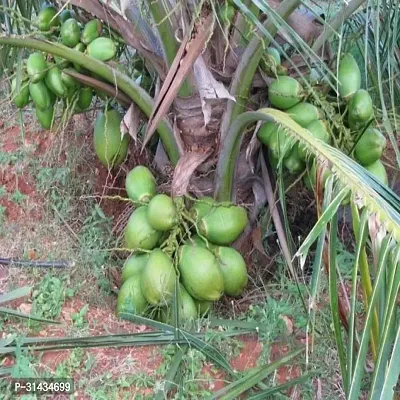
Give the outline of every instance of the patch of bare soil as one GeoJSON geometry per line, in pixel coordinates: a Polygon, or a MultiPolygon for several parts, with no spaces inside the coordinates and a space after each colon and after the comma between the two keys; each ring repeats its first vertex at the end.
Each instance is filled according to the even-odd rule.
{"type": "Polygon", "coordinates": [[[239,338],[243,343],[243,347],[240,352],[240,354],[231,361],[231,364],[234,369],[238,371],[244,371],[250,368],[253,368],[257,366],[257,362],[261,354],[263,346],[261,342],[257,338],[250,336],[239,338]]]}
{"type": "MultiPolygon", "coordinates": [[[[15,222],[27,218],[40,221],[42,214],[42,200],[36,190],[34,181],[30,173],[28,164],[22,159],[15,163],[9,162],[0,166],[0,185],[5,191],[0,198],[0,204],[4,209],[5,215],[10,222],[15,222]],[[17,192],[23,196],[20,197],[26,199],[23,204],[19,204],[18,199],[12,200],[12,196],[17,192]]],[[[35,149],[34,156],[39,155],[38,151],[45,152],[49,145],[48,134],[40,135],[27,130],[23,142],[20,126],[3,127],[0,129],[0,151],[7,155],[10,155],[10,160],[13,153],[23,150],[35,149]]]]}
{"type": "MultiPolygon", "coordinates": [[[[85,350],[79,365],[75,365],[71,371],[72,377],[76,383],[82,381],[86,382],[84,387],[76,386],[75,399],[89,399],[87,388],[100,388],[104,385],[103,378],[106,374],[108,380],[114,381],[123,376],[134,376],[140,373],[161,380],[162,376],[154,376],[162,361],[159,349],[153,346],[118,347],[92,348],[85,350]]],[[[6,208],[4,226],[8,236],[14,234],[13,240],[18,243],[24,240],[24,229],[34,229],[35,225],[40,226],[44,213],[44,199],[38,191],[27,159],[21,158],[14,162],[8,162],[0,167],[0,187],[4,186],[7,195],[0,197],[0,205],[6,208]],[[17,190],[25,199],[19,203],[10,199],[17,190]]],[[[60,325],[43,325],[40,331],[29,332],[25,322],[13,322],[15,332],[46,338],[79,336],[91,336],[145,332],[150,328],[118,319],[115,314],[115,297],[110,297],[104,301],[102,306],[89,305],[82,327],[77,329],[72,316],[88,305],[78,298],[67,299],[64,304],[58,321],[60,325]]],[[[19,126],[0,127],[0,151],[10,155],[22,151],[26,152],[28,157],[41,158],[57,146],[60,164],[66,159],[67,148],[60,146],[60,140],[77,140],[92,148],[92,124],[82,116],[77,116],[72,123],[72,130],[78,125],[83,134],[79,137],[60,137],[49,131],[35,131],[26,126],[23,139],[19,126]]],[[[131,150],[127,165],[115,172],[108,171],[94,158],[88,161],[95,170],[95,193],[105,214],[114,217],[115,231],[117,235],[130,213],[130,209],[126,202],[106,198],[109,196],[125,196],[124,182],[126,174],[133,166],[149,162],[135,150],[131,150]]],[[[243,347],[238,356],[232,360],[232,367],[239,372],[256,366],[262,350],[262,344],[255,337],[242,337],[243,347]]],[[[59,368],[69,364],[72,350],[47,351],[39,357],[38,370],[55,372],[59,368]]],[[[227,376],[207,361],[202,370],[211,377],[211,384],[206,384],[211,391],[217,391],[227,384],[227,376]]],[[[140,395],[151,395],[151,390],[147,388],[132,387],[118,388],[117,398],[129,397],[134,398],[140,395]]],[[[32,306],[32,300],[29,296],[8,305],[24,313],[30,313],[32,306]]],[[[9,289],[8,284],[10,269],[0,267],[0,293],[9,289]]],[[[295,366],[289,370],[281,370],[279,383],[285,381],[286,377],[295,377],[298,372],[295,366]]],[[[18,286],[35,283],[28,279],[23,271],[18,271],[18,286]]],[[[252,247],[262,248],[262,241],[258,230],[251,239],[252,247]]],[[[34,248],[27,248],[25,254],[30,260],[42,257],[34,248]]],[[[0,366],[12,366],[16,362],[14,358],[8,356],[0,360],[0,366]]],[[[42,242],[49,242],[56,246],[61,246],[55,237],[39,236],[42,242]]],[[[9,247],[4,250],[0,244],[0,250],[8,253],[0,256],[22,256],[9,247]]],[[[238,305],[238,311],[250,304],[250,300],[238,305]]],[[[260,258],[259,263],[264,266],[267,258],[260,258]]],[[[77,166],[78,173],[82,166],[77,166]]]]}
{"type": "MultiPolygon", "coordinates": [[[[139,373],[155,377],[159,380],[164,379],[156,373],[157,369],[163,361],[158,348],[154,346],[132,346],[117,348],[113,347],[91,348],[86,350],[80,365],[75,365],[71,375],[76,384],[83,380],[87,382],[85,387],[75,387],[75,398],[82,399],[90,399],[86,391],[88,384],[93,389],[101,387],[103,377],[107,374],[107,379],[111,381],[124,376],[133,376],[139,373]],[[90,359],[90,369],[85,368],[90,359]]],[[[91,337],[112,334],[130,334],[151,331],[151,329],[143,325],[138,325],[117,318],[113,307],[101,308],[89,306],[85,319],[86,324],[80,336],[91,337]]],[[[34,336],[46,338],[67,337],[73,328],[72,314],[77,313],[85,305],[80,299],[69,299],[65,303],[58,321],[61,325],[46,325],[34,336]]],[[[232,367],[239,372],[256,367],[262,351],[262,344],[253,336],[244,336],[239,339],[243,342],[240,354],[231,361],[232,367]]],[[[58,367],[68,365],[72,350],[61,350],[59,351],[49,351],[41,354],[36,370],[55,373],[58,367]]],[[[204,365],[202,373],[211,377],[206,389],[216,392],[228,384],[226,375],[208,362],[204,365]]],[[[282,383],[291,378],[297,377],[300,371],[298,367],[293,366],[289,368],[283,367],[278,370],[278,382],[282,383]]],[[[133,396],[141,394],[151,394],[151,389],[133,387],[127,388],[121,388],[119,395],[128,394],[133,396]]],[[[15,302],[11,305],[24,312],[30,312],[30,305],[25,298],[24,302],[15,302]]],[[[273,357],[286,354],[288,348],[277,343],[273,348],[273,357]]],[[[14,366],[15,358],[6,356],[0,364],[4,367],[14,366]]],[[[22,325],[18,328],[23,329],[22,325]]]]}

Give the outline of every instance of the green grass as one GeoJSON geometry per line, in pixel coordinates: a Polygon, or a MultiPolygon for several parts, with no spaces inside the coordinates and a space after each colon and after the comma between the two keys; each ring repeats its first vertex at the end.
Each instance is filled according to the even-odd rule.
{"type": "MultiPolygon", "coordinates": [[[[92,198],[95,180],[94,157],[86,143],[79,139],[80,132],[75,132],[75,140],[68,140],[68,149],[63,159],[64,149],[58,145],[37,160],[29,153],[16,152],[0,158],[5,164],[19,163],[27,165],[36,185],[36,190],[44,199],[44,218],[38,223],[34,221],[24,221],[26,230],[13,237],[12,244],[22,256],[27,257],[29,249],[34,249],[41,259],[63,259],[74,262],[74,267],[68,271],[53,271],[27,270],[23,272],[24,279],[35,285],[32,300],[32,312],[42,317],[54,319],[59,318],[62,308],[69,299],[79,300],[80,307],[71,313],[71,323],[66,334],[74,336],[90,333],[87,317],[89,308],[96,307],[112,309],[110,302],[112,291],[107,273],[110,267],[118,267],[123,262],[106,250],[115,246],[115,238],[112,233],[113,219],[105,215],[96,199],[92,198]]],[[[256,291],[257,295],[249,309],[233,314],[236,320],[247,322],[256,322],[263,328],[256,332],[263,348],[258,365],[270,362],[272,343],[279,341],[291,348],[296,347],[295,336],[304,334],[307,323],[307,314],[300,300],[297,286],[284,275],[284,262],[278,257],[276,279],[267,282],[260,276],[254,281],[261,284],[256,291]],[[283,316],[293,321],[294,334],[289,334],[283,316]]],[[[131,387],[138,391],[134,399],[152,399],[151,391],[160,389],[159,385],[168,372],[175,350],[173,346],[155,347],[153,357],[161,359],[153,374],[138,370],[133,359],[134,374],[105,372],[101,374],[93,373],[98,361],[90,351],[83,349],[74,349],[57,367],[55,374],[60,377],[77,376],[76,386],[92,398],[101,399],[114,398],[118,395],[124,398],[124,390],[131,387]]],[[[317,314],[317,325],[323,328],[316,334],[314,351],[310,356],[308,366],[302,358],[298,363],[301,372],[311,370],[321,379],[324,391],[324,399],[340,399],[340,391],[331,377],[337,376],[337,362],[328,307],[326,303],[317,314]]],[[[189,348],[184,356],[179,375],[178,390],[172,398],[187,399],[206,398],[216,377],[204,367],[209,364],[203,353],[189,348]]],[[[226,326],[208,327],[207,319],[202,327],[207,331],[206,340],[218,349],[229,360],[236,358],[244,346],[238,338],[226,336],[235,329],[226,326]]],[[[43,375],[46,372],[39,372],[40,354],[30,354],[24,351],[18,355],[14,376],[43,375]]],[[[46,329],[45,324],[18,324],[16,320],[2,318],[0,324],[5,333],[30,334],[46,329]]],[[[231,309],[217,306],[212,317],[233,318],[231,309]]],[[[343,277],[347,280],[351,257],[343,250],[338,257],[343,257],[343,277]]],[[[309,382],[301,386],[302,399],[311,399],[315,389],[309,382]]],[[[10,287],[20,287],[21,271],[14,271],[10,279],[10,287]]],[[[274,373],[265,381],[268,386],[277,386],[277,377],[274,373]]],[[[15,191],[12,198],[21,204],[26,200],[15,191]]],[[[306,285],[300,285],[301,292],[306,296],[306,285]]],[[[103,321],[92,321],[95,325],[102,326],[103,321]]],[[[263,272],[264,267],[260,266],[256,271],[263,272]]],[[[126,392],[126,399],[132,396],[126,392]]],[[[228,383],[232,378],[225,377],[228,383]]]]}
{"type": "Polygon", "coordinates": [[[6,209],[7,208],[2,205],[0,205],[0,228],[4,223],[5,215],[6,209]]]}
{"type": "Polygon", "coordinates": [[[28,196],[22,193],[17,189],[17,190],[12,193],[10,197],[11,200],[17,204],[20,205],[24,203],[28,197],[28,196]]]}
{"type": "Polygon", "coordinates": [[[25,160],[25,153],[22,149],[18,151],[12,152],[6,152],[0,151],[0,165],[14,165],[21,161],[25,160]]]}

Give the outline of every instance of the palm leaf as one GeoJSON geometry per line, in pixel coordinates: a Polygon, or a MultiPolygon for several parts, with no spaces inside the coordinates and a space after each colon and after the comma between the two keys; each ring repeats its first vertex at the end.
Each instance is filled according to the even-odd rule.
{"type": "Polygon", "coordinates": [[[329,294],[332,317],[333,326],[338,353],[341,373],[344,386],[346,389],[348,385],[348,365],[343,340],[340,320],[339,301],[337,287],[337,261],[336,257],[337,253],[337,213],[335,213],[330,221],[329,244],[329,269],[328,273],[329,283],[329,294]]]}
{"type": "Polygon", "coordinates": [[[16,317],[30,320],[40,322],[52,324],[60,324],[60,323],[56,321],[43,318],[34,316],[35,315],[29,315],[25,313],[23,313],[19,311],[4,307],[0,307],[0,315],[16,317]]]}
{"type": "MultiPolygon", "coordinates": [[[[312,243],[320,238],[320,255],[323,250],[326,227],[329,227],[329,246],[328,265],[329,289],[333,323],[345,391],[348,399],[359,399],[364,367],[369,347],[376,363],[372,389],[375,396],[379,396],[383,387],[388,395],[392,395],[394,383],[398,376],[398,369],[388,372],[388,366],[393,364],[398,344],[395,338],[397,321],[394,311],[400,284],[397,279],[399,255],[393,243],[400,240],[400,200],[397,195],[371,175],[362,167],[338,150],[314,138],[283,112],[271,109],[262,109],[256,112],[243,113],[232,125],[220,154],[217,170],[217,195],[220,200],[227,200],[231,191],[236,156],[241,143],[241,136],[247,125],[256,121],[273,121],[283,128],[292,141],[301,143],[315,156],[318,163],[328,165],[334,175],[327,180],[325,188],[324,210],[316,224],[296,253],[303,263],[312,243]],[[340,305],[338,297],[337,266],[336,256],[337,248],[337,210],[350,190],[352,194],[352,211],[354,231],[357,239],[356,262],[353,272],[353,285],[351,297],[351,309],[348,347],[344,346],[343,333],[339,317],[340,305]],[[367,316],[362,330],[359,346],[356,342],[355,316],[358,270],[361,274],[361,283],[364,295],[364,306],[367,316]],[[388,232],[382,241],[376,236],[371,236],[371,243],[366,240],[367,220],[371,218],[377,218],[388,232]],[[376,260],[376,270],[370,270],[367,255],[368,245],[373,249],[376,260]],[[358,215],[358,207],[363,210],[361,220],[358,215]]],[[[347,323],[345,315],[341,321],[347,323]]]]}
{"type": "Polygon", "coordinates": [[[353,400],[359,399],[360,394],[361,380],[364,370],[364,366],[367,353],[370,335],[370,329],[372,324],[374,312],[374,307],[378,299],[380,290],[382,290],[385,266],[386,266],[386,261],[390,250],[389,243],[390,238],[386,237],[382,246],[381,257],[377,273],[376,280],[370,302],[369,308],[367,313],[365,325],[360,343],[360,347],[354,369],[354,374],[350,384],[350,389],[348,395],[348,399],[353,400]]]}
{"type": "Polygon", "coordinates": [[[154,400],[164,400],[167,396],[169,391],[173,388],[177,373],[179,372],[180,366],[188,346],[182,346],[184,347],[178,348],[172,360],[167,373],[164,380],[164,385],[163,389],[160,389],[156,394],[155,392],[154,400]]]}
{"type": "Polygon", "coordinates": [[[245,373],[243,377],[236,380],[222,389],[214,393],[208,400],[220,399],[221,400],[231,400],[235,399],[242,394],[257,384],[263,381],[268,375],[287,363],[300,354],[304,351],[304,348],[295,350],[284,356],[280,359],[274,362],[264,366],[258,367],[245,373]]]}
{"type": "Polygon", "coordinates": [[[31,292],[32,288],[33,287],[27,286],[23,286],[25,287],[18,288],[9,292],[4,293],[0,295],[0,304],[9,302],[26,296],[31,292]]]}
{"type": "Polygon", "coordinates": [[[311,378],[313,374],[309,373],[306,373],[301,376],[287,382],[265,390],[261,391],[261,392],[251,396],[246,399],[249,400],[263,400],[269,398],[271,398],[271,396],[284,391],[298,384],[305,382],[311,378]]]}
{"type": "Polygon", "coordinates": [[[165,331],[166,332],[177,333],[178,337],[182,338],[181,343],[185,343],[194,347],[217,364],[222,368],[231,374],[233,374],[233,369],[225,358],[217,349],[200,338],[188,332],[175,327],[174,326],[155,321],[142,317],[132,314],[124,313],[120,316],[125,319],[131,320],[134,322],[145,324],[159,330],[165,331]]]}
{"type": "Polygon", "coordinates": [[[274,109],[265,108],[255,112],[248,112],[241,115],[231,127],[220,153],[217,167],[216,186],[216,197],[220,200],[226,200],[230,198],[232,193],[234,172],[236,161],[242,140],[242,135],[247,125],[258,120],[266,121],[272,121],[280,125],[292,139],[300,142],[306,147],[308,151],[320,160],[324,160],[330,164],[332,171],[342,185],[359,194],[363,205],[367,207],[371,213],[378,213],[380,221],[385,223],[388,231],[392,233],[396,239],[400,239],[400,199],[394,192],[380,182],[364,168],[340,151],[313,137],[307,130],[302,128],[285,113],[274,109]]]}

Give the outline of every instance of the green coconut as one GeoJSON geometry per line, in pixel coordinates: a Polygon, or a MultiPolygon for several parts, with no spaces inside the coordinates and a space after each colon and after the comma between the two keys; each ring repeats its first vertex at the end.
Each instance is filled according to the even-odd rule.
{"type": "Polygon", "coordinates": [[[59,17],[62,24],[69,19],[74,18],[75,16],[75,12],[72,10],[65,9],[60,13],[59,17]]]}
{"type": "Polygon", "coordinates": [[[278,126],[276,130],[273,130],[269,138],[268,145],[269,149],[276,159],[284,158],[288,156],[290,151],[291,142],[283,127],[278,126]]]}
{"type": "Polygon", "coordinates": [[[274,60],[277,65],[281,64],[281,57],[279,52],[276,48],[270,47],[266,49],[266,53],[273,57],[274,60]]]}
{"type": "Polygon", "coordinates": [[[151,250],[156,247],[162,235],[162,232],[156,231],[149,223],[147,217],[147,206],[141,206],[134,211],[130,217],[128,221],[127,225],[125,229],[125,245],[127,249],[133,250],[142,249],[147,250],[151,250]]]}
{"type": "Polygon", "coordinates": [[[312,104],[305,102],[299,103],[287,110],[286,113],[296,122],[302,127],[304,128],[311,124],[312,122],[317,120],[322,119],[324,114],[323,111],[312,104]]]}
{"type": "Polygon", "coordinates": [[[300,102],[304,97],[304,92],[302,87],[300,83],[295,79],[291,77],[287,76],[279,76],[269,87],[268,94],[269,100],[272,106],[284,110],[286,110],[294,106],[300,102]]]}
{"type": "Polygon", "coordinates": [[[149,253],[140,254],[138,253],[134,253],[126,260],[122,269],[121,282],[123,283],[132,276],[136,275],[140,275],[147,263],[149,257],[149,253]]]}
{"type": "Polygon", "coordinates": [[[87,45],[100,36],[100,35],[102,31],[102,26],[101,22],[97,19],[93,19],[86,24],[82,32],[81,37],[81,42],[87,45]]]}
{"type": "Polygon", "coordinates": [[[360,70],[356,61],[353,56],[349,52],[342,57],[339,64],[338,79],[338,87],[340,96],[346,100],[348,100],[360,89],[361,83],[361,75],[360,70]]]}
{"type": "Polygon", "coordinates": [[[236,297],[242,293],[247,284],[248,280],[247,269],[245,261],[240,253],[236,250],[234,248],[221,246],[217,248],[215,254],[222,272],[224,284],[224,291],[227,295],[236,297]]]}
{"type": "Polygon", "coordinates": [[[145,166],[139,165],[132,169],[126,176],[125,185],[128,196],[131,200],[141,202],[149,202],[152,197],[156,194],[156,184],[155,179],[153,175],[149,169],[145,166]]]}
{"type": "Polygon", "coordinates": [[[190,214],[192,218],[196,221],[198,221],[208,213],[216,203],[214,199],[213,198],[208,196],[204,196],[195,201],[190,211],[190,214]]]}
{"type": "Polygon", "coordinates": [[[62,77],[60,69],[54,65],[49,65],[49,69],[45,77],[45,82],[48,89],[58,97],[64,98],[67,94],[67,88],[64,83],[62,79],[62,77]]]}
{"type": "MultiPolygon", "coordinates": [[[[306,128],[312,135],[314,137],[326,143],[329,143],[330,137],[326,123],[324,120],[318,120],[311,122],[306,128]]],[[[300,144],[298,152],[300,159],[305,160],[306,160],[307,156],[307,151],[306,147],[300,144]]]]}
{"type": "Polygon", "coordinates": [[[373,117],[373,104],[372,99],[368,92],[365,89],[361,89],[355,93],[350,100],[349,105],[348,119],[350,128],[353,130],[358,130],[364,127],[373,117]]]}
{"type": "Polygon", "coordinates": [[[195,234],[187,241],[187,244],[189,244],[202,247],[210,250],[211,251],[215,250],[218,246],[210,242],[206,239],[205,240],[200,237],[199,235],[195,234]]]}
{"type": "Polygon", "coordinates": [[[373,163],[364,167],[367,170],[380,182],[385,185],[388,185],[388,178],[386,170],[383,164],[380,160],[378,160],[373,163]]]}
{"type": "Polygon", "coordinates": [[[150,225],[155,229],[159,231],[167,231],[173,228],[177,224],[178,220],[178,215],[176,207],[172,198],[167,195],[163,194],[158,194],[151,199],[148,205],[147,212],[147,217],[150,225]]]}
{"type": "Polygon", "coordinates": [[[91,42],[87,47],[87,51],[88,55],[96,59],[103,61],[107,61],[112,59],[116,54],[117,48],[114,42],[110,39],[106,37],[98,37],[91,42]]]}
{"type": "Polygon", "coordinates": [[[117,314],[125,313],[130,314],[143,315],[146,310],[148,305],[144,296],[141,289],[141,279],[139,275],[131,277],[125,281],[123,285],[122,285],[118,294],[117,305],[117,314]]]}
{"type": "Polygon", "coordinates": [[[37,107],[35,108],[35,112],[37,119],[42,127],[43,128],[49,131],[52,127],[54,114],[54,105],[50,105],[48,109],[42,109],[37,107]]]}
{"type": "Polygon", "coordinates": [[[176,272],[171,260],[161,249],[156,249],[151,252],[147,263],[141,274],[141,285],[143,294],[147,301],[153,305],[164,305],[169,303],[172,298],[176,281],[176,272]]]}
{"type": "Polygon", "coordinates": [[[223,275],[217,260],[211,251],[199,246],[184,245],[179,248],[178,256],[180,276],[183,284],[191,296],[198,300],[215,301],[219,299],[222,295],[224,290],[223,275]]]}
{"type": "Polygon", "coordinates": [[[386,147],[386,138],[380,131],[372,127],[368,127],[365,131],[357,143],[354,150],[354,154],[357,161],[362,165],[368,165],[372,164],[379,159],[382,155],[386,147]]]}
{"type": "Polygon", "coordinates": [[[25,107],[25,106],[29,104],[30,95],[29,88],[29,84],[28,80],[23,81],[21,82],[19,91],[17,94],[17,80],[15,77],[12,81],[11,87],[12,93],[12,100],[17,107],[21,109],[25,107]]]}
{"type": "Polygon", "coordinates": [[[96,154],[103,165],[108,168],[118,167],[125,159],[128,151],[129,135],[122,135],[120,126],[122,118],[119,112],[115,108],[101,113],[97,116],[94,127],[94,146],[96,154]]]}
{"type": "Polygon", "coordinates": [[[80,109],[80,110],[84,111],[88,109],[92,102],[93,96],[93,92],[92,88],[88,87],[82,87],[84,88],[80,89],[78,98],[77,105],[80,109]]]}
{"type": "Polygon", "coordinates": [[[295,175],[300,173],[304,170],[305,166],[304,160],[303,159],[299,153],[299,145],[296,143],[293,147],[289,154],[284,160],[284,165],[292,175],[295,175]]]}
{"type": "MultiPolygon", "coordinates": [[[[198,309],[195,301],[192,296],[188,293],[184,286],[180,282],[179,287],[178,295],[179,309],[179,320],[182,322],[192,321],[198,318],[198,309]]],[[[172,306],[162,307],[162,319],[164,323],[173,324],[175,320],[175,316],[174,307],[172,306]]]]}
{"type": "Polygon", "coordinates": [[[42,7],[39,13],[35,23],[39,29],[40,30],[45,32],[50,30],[52,27],[59,26],[60,24],[60,20],[58,16],[57,15],[57,8],[52,5],[47,5],[43,7],[42,7]]]}
{"type": "MultiPolygon", "coordinates": [[[[75,90],[81,86],[79,82],[72,76],[67,74],[66,72],[62,71],[61,73],[61,77],[64,84],[67,88],[75,89],[75,90]]],[[[71,70],[76,72],[76,70],[72,69],[71,70]]]]}
{"type": "Polygon", "coordinates": [[[30,79],[31,83],[36,83],[42,80],[46,75],[48,68],[47,62],[42,54],[38,52],[33,52],[28,58],[26,66],[27,66],[27,72],[30,79]]]}
{"type": "Polygon", "coordinates": [[[196,309],[199,317],[203,317],[210,313],[212,309],[213,303],[212,301],[200,301],[195,299],[194,302],[195,300],[196,309]]]}
{"type": "Polygon", "coordinates": [[[271,166],[274,170],[278,170],[279,160],[279,158],[270,150],[272,149],[268,149],[268,159],[271,166]]]}
{"type": "Polygon", "coordinates": [[[203,217],[200,221],[199,224],[200,233],[213,243],[220,245],[227,245],[235,241],[244,230],[248,222],[247,212],[244,208],[231,204],[220,204],[213,207],[208,214],[203,217]]]}
{"type": "Polygon", "coordinates": [[[44,110],[48,109],[51,105],[51,98],[49,90],[43,81],[40,81],[36,83],[30,83],[29,86],[29,92],[33,102],[37,108],[44,110]]]}
{"type": "MultiPolygon", "coordinates": [[[[184,321],[197,319],[198,315],[195,300],[190,295],[181,283],[179,286],[179,316],[180,320],[184,321]]],[[[174,318],[174,314],[172,311],[172,315],[174,318]]]]}
{"type": "Polygon", "coordinates": [[[316,120],[318,121],[314,121],[308,125],[307,125],[306,129],[316,138],[326,143],[329,143],[330,136],[327,127],[326,122],[322,120],[316,120]]]}
{"type": "Polygon", "coordinates": [[[274,135],[276,135],[279,128],[279,125],[274,122],[270,121],[262,124],[259,129],[257,133],[257,136],[260,142],[267,146],[269,146],[269,142],[271,137],[274,135]]]}
{"type": "Polygon", "coordinates": [[[79,24],[74,18],[70,18],[63,23],[61,27],[60,35],[63,43],[67,46],[72,48],[74,47],[79,43],[80,39],[80,28],[79,24]]]}

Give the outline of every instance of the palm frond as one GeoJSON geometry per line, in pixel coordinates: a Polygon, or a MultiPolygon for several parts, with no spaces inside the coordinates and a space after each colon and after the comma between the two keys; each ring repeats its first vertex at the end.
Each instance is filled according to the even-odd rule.
{"type": "MultiPolygon", "coordinates": [[[[340,151],[315,138],[291,119],[286,113],[272,109],[262,109],[256,112],[243,113],[231,127],[221,152],[217,170],[217,193],[219,200],[226,200],[231,192],[235,160],[239,150],[243,133],[247,125],[256,121],[273,121],[283,128],[293,144],[297,142],[306,147],[319,163],[329,167],[334,175],[325,183],[324,204],[323,213],[296,253],[303,265],[312,244],[319,239],[319,259],[325,251],[324,261],[327,268],[332,319],[346,398],[355,400],[361,397],[361,385],[365,372],[365,363],[370,349],[375,365],[371,393],[378,399],[384,389],[388,399],[393,395],[393,386],[398,378],[400,370],[396,368],[388,370],[393,364],[399,347],[396,336],[400,324],[395,311],[400,284],[399,270],[400,214],[400,200],[398,196],[359,165],[340,151]],[[338,244],[337,217],[338,209],[350,190],[352,194],[352,208],[353,224],[356,241],[356,255],[352,278],[352,288],[350,298],[350,318],[342,314],[338,292],[339,287],[337,253],[338,244]],[[366,315],[358,344],[356,329],[356,305],[358,270],[360,274],[366,315]],[[380,222],[379,235],[370,233],[370,241],[367,240],[367,224],[374,224],[374,220],[380,222]],[[369,265],[367,252],[372,248],[375,264],[373,268],[369,265]],[[349,327],[346,347],[343,336],[343,322],[349,327]],[[358,209],[362,210],[361,219],[358,214],[358,209]]],[[[317,292],[316,283],[321,263],[320,261],[314,264],[318,270],[313,272],[313,287],[311,301],[313,301],[317,292]]]]}
{"type": "Polygon", "coordinates": [[[258,120],[275,122],[282,126],[293,140],[300,141],[308,150],[312,154],[322,160],[326,160],[337,178],[347,187],[360,195],[360,201],[373,213],[378,213],[381,221],[385,223],[388,229],[396,238],[400,238],[400,201],[398,196],[386,186],[381,183],[364,168],[340,151],[314,138],[307,130],[302,128],[285,113],[274,109],[265,108],[255,112],[243,113],[232,126],[221,151],[217,167],[216,188],[216,195],[219,200],[225,200],[230,198],[232,194],[235,164],[242,140],[242,136],[246,126],[250,123],[258,120]]]}

